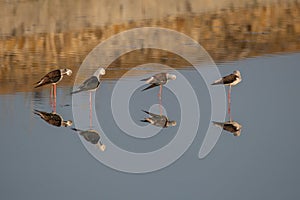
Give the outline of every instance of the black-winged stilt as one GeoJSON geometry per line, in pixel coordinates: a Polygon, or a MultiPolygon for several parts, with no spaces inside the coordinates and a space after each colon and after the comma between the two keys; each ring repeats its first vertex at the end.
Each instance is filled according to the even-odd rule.
{"type": "Polygon", "coordinates": [[[61,81],[64,75],[66,75],[71,76],[72,72],[72,70],[68,69],[58,69],[50,72],[40,79],[40,81],[36,82],[36,84],[35,88],[37,88],[45,85],[52,84],[54,90],[53,90],[55,97],[56,95],[56,84],[61,81]]]}
{"type": "Polygon", "coordinates": [[[90,126],[91,124],[91,109],[92,111],[91,103],[92,99],[91,101],[92,96],[91,94],[92,92],[97,90],[100,84],[100,76],[105,75],[106,72],[104,68],[99,68],[92,76],[84,81],[78,88],[78,89],[70,93],[73,94],[74,94],[85,91],[89,91],[89,95],[90,111],[90,126]]]}
{"type": "Polygon", "coordinates": [[[174,80],[176,79],[176,75],[167,73],[159,73],[152,76],[141,80],[142,81],[146,81],[147,84],[151,84],[150,85],[142,90],[143,91],[150,89],[154,87],[159,86],[160,88],[158,95],[160,104],[160,114],[162,114],[162,97],[161,99],[162,91],[162,86],[168,82],[168,80],[174,80]]]}
{"type": "Polygon", "coordinates": [[[230,111],[231,111],[230,107],[231,103],[231,87],[236,85],[242,81],[242,79],[240,71],[237,70],[233,72],[233,73],[223,77],[215,81],[212,85],[217,85],[221,84],[229,86],[228,95],[228,113],[231,121],[231,115],[230,111]]]}
{"type": "Polygon", "coordinates": [[[56,111],[56,84],[61,81],[64,75],[66,75],[71,76],[72,72],[72,70],[68,69],[58,69],[50,72],[40,79],[41,80],[35,83],[36,84],[35,88],[37,88],[46,85],[52,84],[51,91],[50,90],[51,105],[52,103],[52,94],[54,97],[54,104],[51,106],[53,106],[53,110],[56,111]]]}

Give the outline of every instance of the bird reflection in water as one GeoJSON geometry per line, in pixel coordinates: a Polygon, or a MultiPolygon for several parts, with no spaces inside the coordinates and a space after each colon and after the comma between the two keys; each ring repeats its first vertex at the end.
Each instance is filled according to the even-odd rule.
{"type": "Polygon", "coordinates": [[[84,139],[92,144],[96,145],[98,149],[102,150],[100,151],[105,151],[106,147],[101,141],[100,139],[100,135],[97,131],[92,129],[86,130],[82,130],[74,128],[70,128],[73,130],[77,132],[82,136],[84,137],[84,139]]]}
{"type": "Polygon", "coordinates": [[[235,136],[240,136],[242,128],[242,125],[235,121],[229,120],[231,121],[223,122],[213,122],[214,125],[222,128],[222,129],[227,131],[231,133],[235,136]]]}
{"type": "Polygon", "coordinates": [[[58,114],[54,112],[49,113],[47,112],[36,110],[34,110],[34,114],[38,115],[39,116],[45,121],[49,124],[54,125],[52,126],[63,127],[67,127],[72,125],[72,121],[70,120],[64,121],[62,117],[58,114]]]}
{"type": "Polygon", "coordinates": [[[236,70],[233,73],[223,77],[217,80],[213,83],[210,85],[218,85],[222,84],[228,86],[229,86],[228,93],[228,113],[230,120],[231,121],[232,121],[231,118],[231,87],[236,85],[242,81],[242,77],[240,71],[236,70]]]}
{"type": "Polygon", "coordinates": [[[142,111],[151,116],[146,118],[142,119],[144,120],[139,120],[142,122],[146,122],[152,124],[152,125],[160,127],[165,128],[173,126],[176,126],[176,121],[171,121],[164,115],[160,115],[156,114],[146,111],[142,111]]]}

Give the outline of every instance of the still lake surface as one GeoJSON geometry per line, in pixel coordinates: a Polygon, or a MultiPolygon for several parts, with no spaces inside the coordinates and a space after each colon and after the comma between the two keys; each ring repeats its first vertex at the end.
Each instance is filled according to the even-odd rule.
{"type": "MultiPolygon", "coordinates": [[[[299,184],[299,141],[300,137],[297,123],[298,119],[300,96],[298,91],[299,53],[287,55],[278,55],[249,59],[232,63],[221,64],[220,70],[224,74],[230,73],[233,68],[238,68],[243,74],[243,82],[233,89],[232,106],[232,116],[243,125],[242,135],[236,138],[224,132],[212,152],[204,160],[199,160],[197,156],[201,142],[205,133],[201,128],[202,122],[206,127],[209,122],[209,116],[204,115],[201,119],[200,129],[194,142],[187,152],[177,161],[172,165],[158,172],[140,175],[127,174],[110,169],[96,160],[86,151],[77,134],[68,128],[57,128],[46,123],[32,113],[34,108],[51,112],[48,100],[49,96],[47,90],[37,94],[33,92],[18,93],[11,95],[1,95],[0,99],[1,105],[1,156],[2,198],[18,198],[22,196],[35,199],[44,198],[72,198],[76,199],[91,197],[107,198],[111,197],[116,198],[125,195],[133,198],[137,195],[146,195],[146,199],[158,198],[162,196],[176,199],[179,195],[192,197],[199,196],[206,198],[240,198],[249,199],[262,197],[276,199],[299,196],[295,186],[299,184]],[[174,188],[180,188],[180,194],[174,192],[174,188]],[[114,192],[113,188],[119,188],[119,193],[114,192]],[[85,190],[84,195],[79,191],[85,190]]],[[[127,137],[116,126],[105,110],[99,114],[103,120],[105,133],[121,147],[131,151],[150,151],[159,147],[169,141],[173,137],[174,129],[167,130],[153,138],[150,142],[127,137]]],[[[73,119],[71,106],[61,106],[72,103],[69,95],[70,87],[58,87],[57,112],[62,115],[64,119],[73,119]]],[[[96,101],[96,107],[104,108],[108,100],[100,97],[111,90],[113,83],[104,81],[95,97],[103,101],[96,101]]],[[[142,106],[137,103],[138,109],[134,110],[133,115],[136,122],[145,116],[139,111],[142,106]]],[[[201,113],[209,112],[204,105],[210,101],[204,98],[200,105],[201,113]]],[[[153,93],[144,96],[145,105],[152,105],[147,100],[153,93]]],[[[180,122],[180,116],[174,112],[172,118],[180,122]]],[[[176,110],[176,105],[170,105],[169,110],[176,110]]],[[[186,69],[185,74],[193,74],[186,69]]],[[[205,84],[198,87],[205,89],[205,84]]]]}
{"type": "MultiPolygon", "coordinates": [[[[111,97],[117,83],[130,84],[159,71],[159,67],[138,70],[131,76],[120,79],[126,68],[130,68],[151,62],[169,60],[177,71],[168,70],[186,78],[196,94],[200,109],[199,129],[191,146],[176,162],[160,170],[151,173],[137,174],[124,173],[110,168],[100,162],[89,153],[83,144],[84,139],[68,127],[56,127],[48,124],[32,112],[35,109],[48,112],[53,112],[50,96],[50,87],[33,90],[31,85],[45,74],[46,63],[38,66],[41,67],[29,77],[5,76],[1,70],[1,83],[5,83],[5,88],[0,95],[0,157],[1,161],[0,168],[0,199],[163,199],[274,199],[296,199],[300,197],[300,159],[298,155],[300,151],[299,116],[300,111],[299,74],[300,53],[296,50],[292,51],[268,53],[264,52],[260,55],[239,58],[232,61],[216,61],[221,75],[231,74],[233,70],[240,70],[243,79],[240,84],[232,88],[232,118],[244,126],[240,137],[235,137],[227,132],[223,131],[217,143],[210,153],[203,159],[198,158],[199,149],[204,139],[207,130],[211,123],[211,101],[207,86],[199,73],[184,60],[169,52],[164,54],[159,51],[151,52],[151,59],[139,59],[139,53],[133,51],[133,56],[124,55],[121,63],[117,61],[111,65],[123,64],[119,69],[112,66],[107,68],[108,79],[104,76],[102,82],[93,99],[93,103],[96,113],[92,120],[98,119],[102,128],[101,139],[103,135],[116,145],[128,151],[140,153],[153,151],[164,146],[174,138],[182,121],[180,107],[180,103],[172,91],[165,87],[163,91],[163,105],[169,119],[177,121],[177,126],[161,130],[148,126],[149,130],[158,131],[154,136],[145,139],[133,137],[125,133],[126,127],[119,127],[112,113],[111,106],[111,97]],[[23,79],[27,85],[13,92],[11,85],[21,86],[23,79]],[[136,57],[136,63],[132,57],[136,57]]],[[[94,124],[89,125],[89,93],[82,93],[83,103],[74,105],[70,93],[73,89],[74,77],[64,77],[63,82],[57,86],[56,112],[62,116],[64,120],[74,120],[72,106],[81,109],[85,126],[78,127],[78,123],[71,126],[83,129],[96,128],[94,124]]],[[[141,92],[142,86],[132,93],[128,108],[132,122],[141,127],[146,127],[140,120],[146,116],[141,110],[151,110],[159,113],[157,96],[158,88],[152,89],[146,92],[141,92]]],[[[15,66],[28,71],[26,65],[19,64],[15,66]]],[[[77,71],[83,59],[76,61],[77,71]]],[[[106,151],[98,151],[99,155],[105,155],[106,151]]],[[[259,44],[261,40],[255,40],[254,44],[259,44]]],[[[249,41],[254,36],[249,34],[249,41]]],[[[88,70],[84,76],[91,74],[88,70]]],[[[186,132],[193,131],[187,127],[186,132]]],[[[175,84],[176,80],[167,84],[175,84]]],[[[14,73],[12,68],[8,73],[14,73]]],[[[71,58],[75,54],[69,54],[71,58]]],[[[167,65],[171,63],[161,62],[167,65]]]]}

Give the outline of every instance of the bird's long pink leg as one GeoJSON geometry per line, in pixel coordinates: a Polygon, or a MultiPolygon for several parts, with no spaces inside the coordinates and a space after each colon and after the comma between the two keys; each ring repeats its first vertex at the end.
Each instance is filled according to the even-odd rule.
{"type": "Polygon", "coordinates": [[[54,98],[56,98],[56,84],[53,85],[54,89],[53,88],[54,92],[53,90],[54,93],[54,98]]]}
{"type": "Polygon", "coordinates": [[[229,86],[228,95],[228,110],[229,120],[231,121],[232,120],[231,115],[231,86],[229,86]]]}
{"type": "Polygon", "coordinates": [[[90,90],[89,95],[90,95],[89,98],[90,112],[89,114],[90,128],[92,127],[92,105],[91,107],[92,95],[90,90]]]}
{"type": "Polygon", "coordinates": [[[54,92],[53,97],[53,109],[55,113],[56,111],[56,84],[54,84],[53,87],[53,94],[54,92]]]}
{"type": "Polygon", "coordinates": [[[53,86],[52,84],[50,91],[50,98],[52,98],[53,92],[53,86]]]}
{"type": "Polygon", "coordinates": [[[51,85],[50,92],[50,105],[53,110],[53,104],[52,100],[53,96],[52,98],[53,94],[53,85],[51,85]]]}
{"type": "Polygon", "coordinates": [[[53,111],[56,112],[56,96],[54,96],[53,101],[53,111]]]}
{"type": "Polygon", "coordinates": [[[159,100],[159,105],[160,111],[160,115],[162,115],[162,85],[160,85],[159,96],[158,94],[159,100]]]}

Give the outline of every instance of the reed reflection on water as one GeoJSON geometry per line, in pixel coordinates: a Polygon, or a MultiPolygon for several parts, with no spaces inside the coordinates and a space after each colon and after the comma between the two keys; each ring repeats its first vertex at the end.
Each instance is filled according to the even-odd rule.
{"type": "MultiPolygon", "coordinates": [[[[280,1],[276,3],[268,2],[264,3],[256,2],[251,2],[243,6],[236,7],[232,6],[209,12],[202,12],[203,4],[197,1],[187,1],[192,7],[178,1],[178,7],[182,10],[169,15],[167,17],[139,19],[134,21],[128,21],[124,20],[120,23],[105,23],[108,25],[87,26],[78,27],[74,29],[64,29],[58,28],[48,33],[35,30],[26,33],[26,28],[20,29],[13,35],[14,31],[9,31],[17,28],[8,23],[8,27],[3,27],[0,39],[0,61],[1,65],[0,74],[1,94],[11,93],[23,91],[33,91],[31,86],[38,77],[58,67],[69,67],[75,74],[86,55],[99,43],[118,33],[134,28],[147,26],[167,28],[181,32],[193,38],[203,46],[216,62],[223,62],[269,54],[294,52],[299,51],[299,36],[300,32],[299,17],[300,7],[298,1],[280,1]],[[193,8],[192,10],[181,13],[188,7],[193,8]]],[[[141,62],[146,63],[152,62],[163,63],[173,67],[175,62],[181,62],[168,52],[148,49],[143,49],[139,52],[132,53],[117,60],[110,67],[116,70],[106,78],[118,79],[125,71],[137,65],[141,62]]],[[[87,13],[86,21],[95,19],[94,15],[87,13]]],[[[77,24],[76,17],[69,19],[71,23],[77,24]]],[[[30,22],[25,19],[24,26],[30,27],[30,22]]],[[[59,26],[61,22],[57,21],[49,26],[59,26]]],[[[183,63],[174,65],[186,67],[183,63]]],[[[62,81],[63,85],[70,83],[62,81]]],[[[33,9],[28,2],[29,9],[33,9]]]]}

